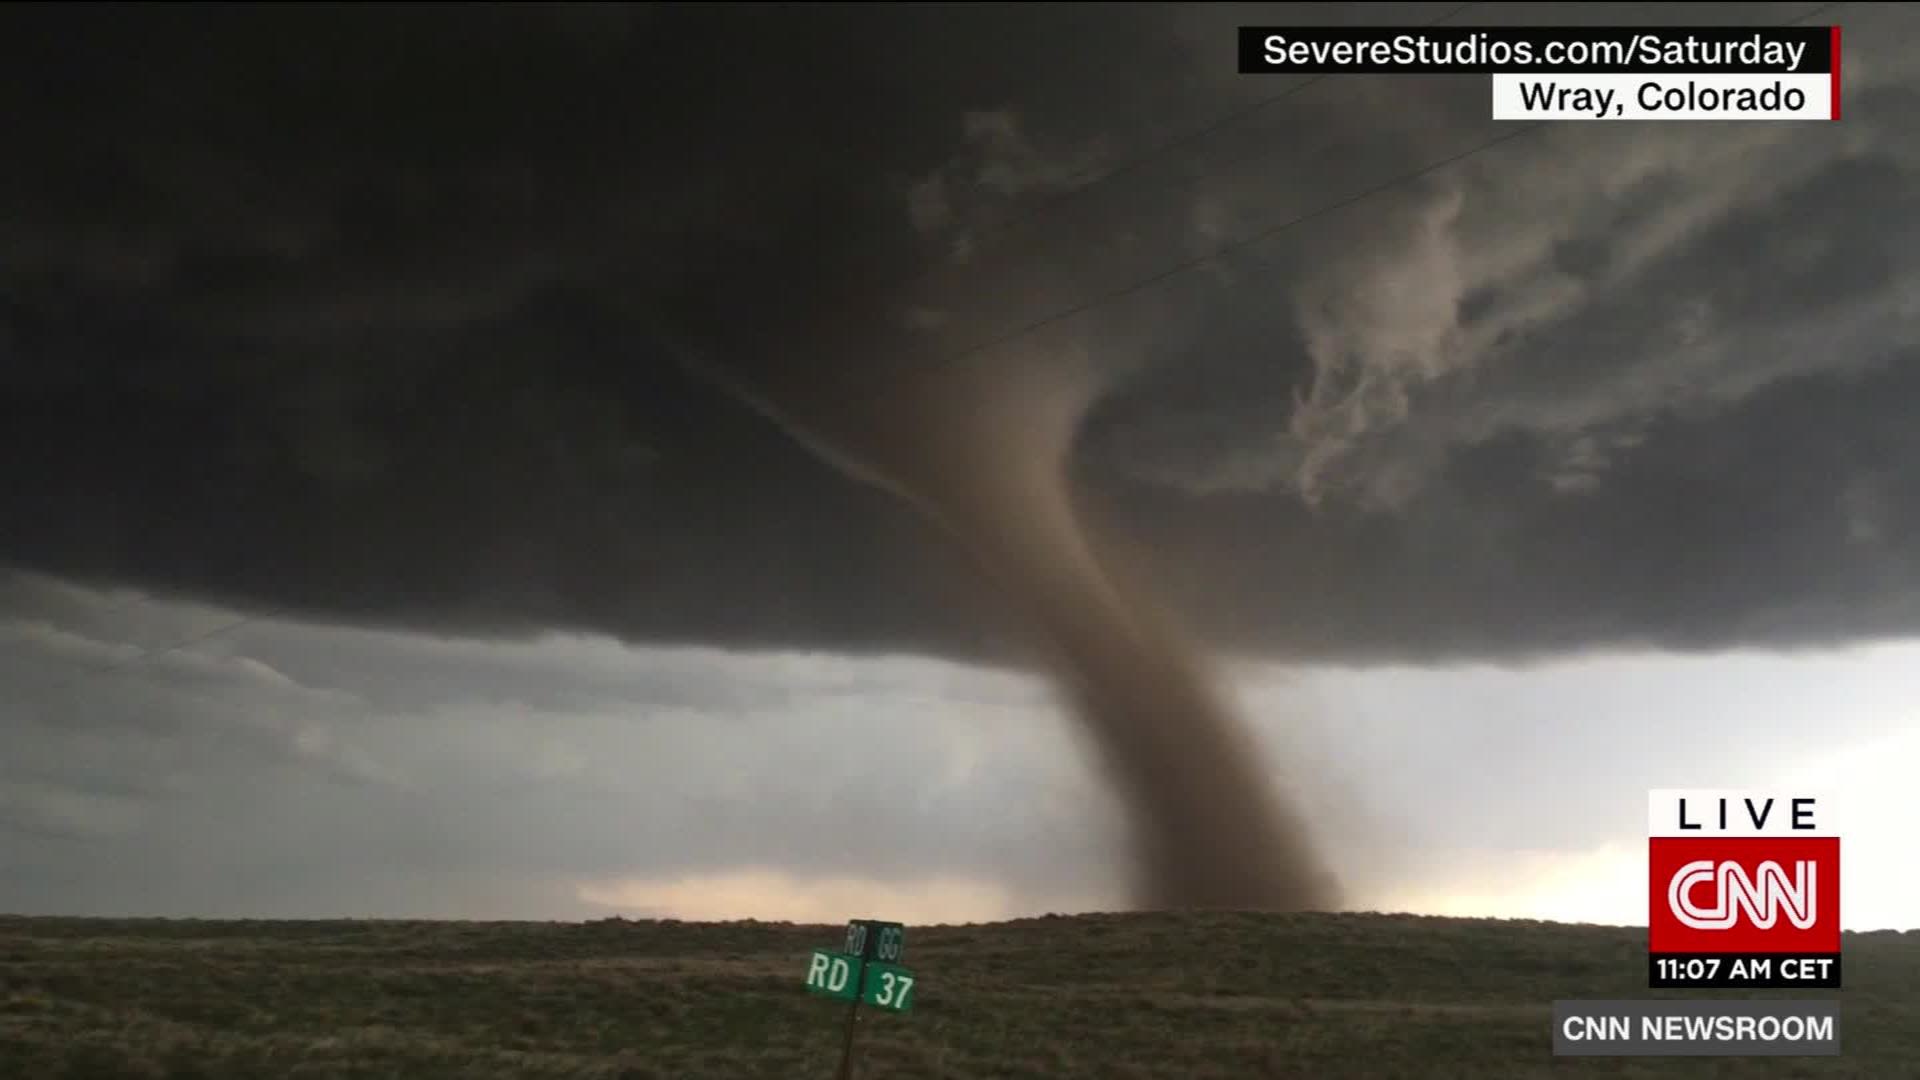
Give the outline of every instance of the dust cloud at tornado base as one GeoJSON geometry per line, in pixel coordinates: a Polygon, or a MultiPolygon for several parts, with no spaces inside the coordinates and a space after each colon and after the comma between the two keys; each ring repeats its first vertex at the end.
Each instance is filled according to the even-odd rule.
{"type": "Polygon", "coordinates": [[[1097,751],[1099,764],[1123,806],[1134,855],[1134,902],[1141,907],[1327,911],[1340,905],[1339,886],[1314,845],[1306,820],[1260,767],[1261,754],[1222,692],[1210,663],[1152,603],[1144,586],[1102,559],[1072,499],[1066,465],[1082,416],[1099,391],[1098,381],[1082,365],[1002,362],[947,365],[936,369],[871,369],[829,380],[760,373],[757,379],[702,363],[695,366],[777,422],[821,457],[855,478],[881,486],[915,506],[967,549],[1015,611],[1097,751]]]}

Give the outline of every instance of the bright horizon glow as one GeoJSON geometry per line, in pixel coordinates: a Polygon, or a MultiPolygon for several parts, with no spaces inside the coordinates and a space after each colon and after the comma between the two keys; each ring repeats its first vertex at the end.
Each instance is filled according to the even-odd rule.
{"type": "MultiPolygon", "coordinates": [[[[1085,901],[1052,904],[1024,902],[993,882],[948,876],[893,884],[851,876],[814,879],[773,871],[751,869],[656,880],[637,878],[579,886],[579,899],[615,912],[637,912],[689,921],[763,920],[837,924],[858,910],[921,925],[993,922],[1045,914],[1107,912],[1118,906],[1085,901]]],[[[1463,918],[1515,919],[1628,927],[1647,926],[1646,837],[1635,834],[1584,852],[1461,850],[1447,853],[1455,871],[1434,885],[1356,897],[1348,910],[1463,918]]],[[[1769,790],[1813,794],[1839,803],[1847,824],[1842,834],[1842,929],[1849,931],[1920,928],[1898,913],[1920,890],[1920,873],[1908,853],[1912,814],[1904,804],[1905,769],[1920,758],[1920,732],[1905,732],[1836,752],[1782,772],[1769,790]]]]}
{"type": "Polygon", "coordinates": [[[862,917],[890,919],[924,926],[994,922],[1064,910],[1089,910],[1083,902],[1038,909],[1017,901],[1003,885],[950,874],[905,882],[885,882],[853,876],[811,878],[758,868],[683,876],[664,880],[632,879],[579,885],[577,894],[582,901],[608,908],[610,912],[640,912],[646,917],[671,918],[687,921],[778,921],[831,924],[862,917]]]}

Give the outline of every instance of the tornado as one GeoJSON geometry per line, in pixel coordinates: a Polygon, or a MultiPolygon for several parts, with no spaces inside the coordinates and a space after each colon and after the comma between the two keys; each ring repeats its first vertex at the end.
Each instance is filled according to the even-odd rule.
{"type": "Polygon", "coordinates": [[[1335,881],[1310,842],[1307,825],[1262,768],[1258,747],[1230,708],[1209,663],[1152,602],[1143,586],[1104,560],[1071,495],[1068,466],[1075,435],[1101,384],[1085,363],[1026,360],[927,367],[848,365],[824,379],[819,366],[752,372],[700,363],[697,367],[843,472],[906,499],[968,550],[1017,614],[1088,735],[1125,812],[1134,855],[1135,904],[1150,909],[1329,910],[1339,901],[1335,881]]]}

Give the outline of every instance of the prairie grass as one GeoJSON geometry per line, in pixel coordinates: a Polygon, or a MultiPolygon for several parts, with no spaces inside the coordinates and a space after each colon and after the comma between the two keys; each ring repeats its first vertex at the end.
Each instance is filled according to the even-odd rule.
{"type": "MultiPolygon", "coordinates": [[[[1689,993],[1647,991],[1643,929],[1401,916],[1148,913],[1054,917],[960,927],[909,927],[905,962],[919,977],[912,1014],[861,1013],[858,1075],[861,1079],[1128,1080],[1303,1080],[1307,1078],[1920,1077],[1920,933],[1848,935],[1845,991],[1689,993]],[[1841,997],[1843,1056],[1835,1058],[1554,1059],[1550,1051],[1551,1004],[1556,998],[1841,997]]],[[[286,1077],[435,1078],[832,1078],[847,1006],[808,995],[801,986],[810,949],[836,945],[841,928],[759,923],[224,922],[0,918],[0,1078],[171,1080],[286,1077]]]]}

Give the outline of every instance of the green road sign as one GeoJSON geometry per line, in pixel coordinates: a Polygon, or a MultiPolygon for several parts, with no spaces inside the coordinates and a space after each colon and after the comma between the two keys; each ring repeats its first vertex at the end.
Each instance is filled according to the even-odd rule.
{"type": "Polygon", "coordinates": [[[904,927],[900,923],[871,920],[852,920],[847,925],[845,943],[842,951],[847,954],[888,963],[900,963],[904,952],[904,927]]]}
{"type": "Polygon", "coordinates": [[[858,990],[863,962],[860,958],[823,950],[813,950],[806,978],[806,987],[811,993],[843,1000],[853,1000],[858,990]]]}
{"type": "Polygon", "coordinates": [[[867,964],[862,1001],[873,1006],[902,1012],[911,1011],[915,979],[913,974],[906,968],[891,964],[874,962],[867,964]]]}

